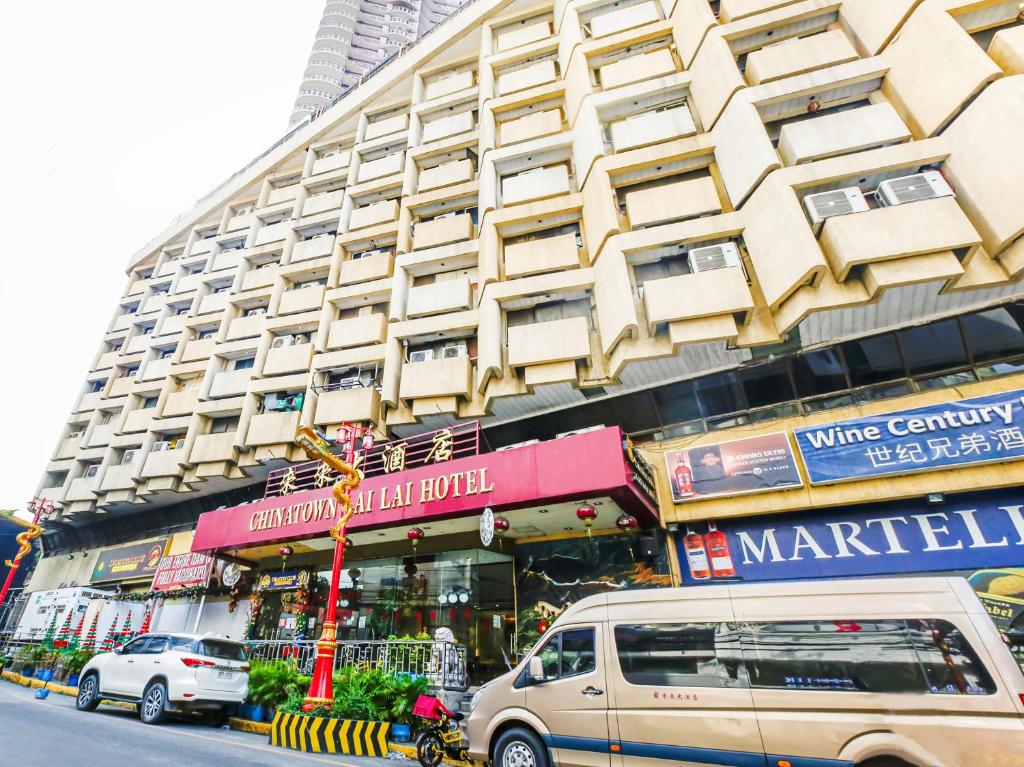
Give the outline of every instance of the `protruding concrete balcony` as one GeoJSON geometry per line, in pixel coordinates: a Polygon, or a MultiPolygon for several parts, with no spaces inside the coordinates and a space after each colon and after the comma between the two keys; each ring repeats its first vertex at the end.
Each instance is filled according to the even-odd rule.
{"type": "Polygon", "coordinates": [[[637,82],[665,76],[674,73],[677,68],[671,52],[667,47],[651,52],[629,57],[601,67],[600,72],[601,87],[606,90],[637,82]]]}
{"type": "Polygon", "coordinates": [[[82,396],[76,409],[79,412],[93,410],[102,403],[104,396],[103,391],[98,392],[87,392],[82,396]]]}
{"type": "MultiPolygon", "coordinates": [[[[174,288],[174,294],[184,294],[197,289],[201,283],[203,273],[185,275],[179,278],[174,288]]],[[[162,303],[166,304],[166,300],[162,303]]],[[[149,311],[148,306],[146,311],[149,311]]]]}
{"type": "Polygon", "coordinates": [[[227,336],[227,340],[233,340],[256,337],[261,334],[265,323],[265,315],[250,315],[233,319],[229,325],[227,336]]]}
{"type": "Polygon", "coordinates": [[[380,395],[374,387],[355,387],[325,392],[318,396],[314,420],[316,424],[323,425],[347,422],[374,421],[380,416],[380,395]]]}
{"type": "Polygon", "coordinates": [[[148,429],[157,411],[156,407],[132,410],[128,413],[121,431],[124,433],[135,433],[145,431],[148,429]]]}
{"type": "Polygon", "coordinates": [[[912,135],[894,108],[887,101],[785,125],[780,132],[778,147],[779,154],[788,166],[827,158],[833,156],[909,141],[912,135]]]}
{"type": "Polygon", "coordinates": [[[258,446],[285,443],[292,443],[300,423],[301,411],[287,411],[285,412],[271,412],[263,413],[252,416],[245,441],[247,445],[258,446]]]}
{"type": "Polygon", "coordinates": [[[277,265],[273,265],[260,268],[254,268],[249,270],[242,279],[242,290],[245,291],[272,286],[276,280],[278,272],[277,265]]]}
{"type": "Polygon", "coordinates": [[[756,85],[859,59],[858,53],[841,29],[835,29],[800,39],[787,40],[784,44],[770,45],[748,54],[744,75],[749,85],[756,85]]]}
{"type": "Polygon", "coordinates": [[[124,347],[125,353],[132,354],[144,351],[149,348],[149,346],[152,341],[152,335],[144,335],[140,334],[135,336],[128,340],[124,347]]]}
{"type": "Polygon", "coordinates": [[[292,263],[331,255],[333,251],[335,238],[329,235],[325,235],[296,243],[292,250],[291,257],[292,263]]]}
{"type": "Polygon", "coordinates": [[[385,200],[352,210],[349,225],[349,230],[354,230],[388,222],[397,221],[399,212],[399,200],[385,200]]]}
{"type": "Polygon", "coordinates": [[[162,417],[189,415],[193,413],[198,403],[198,391],[194,390],[173,392],[168,395],[162,412],[162,417]]]}
{"type": "Polygon", "coordinates": [[[592,18],[589,25],[593,38],[599,38],[661,20],[660,6],[652,0],[644,2],[598,15],[592,18]]]}
{"type": "Polygon", "coordinates": [[[555,81],[558,77],[554,61],[550,60],[545,60],[527,66],[523,68],[500,75],[497,82],[497,90],[499,95],[506,95],[555,81]]]}
{"type": "Polygon", "coordinates": [[[409,400],[424,398],[470,397],[472,387],[472,362],[468,356],[435,359],[419,362],[403,362],[399,396],[402,400],[409,400]]]}
{"type": "Polygon", "coordinates": [[[367,124],[363,140],[369,141],[403,131],[408,129],[409,125],[409,112],[402,112],[391,117],[367,124]]]}
{"type": "Polygon", "coordinates": [[[282,186],[271,189],[266,202],[266,206],[270,206],[289,201],[294,200],[296,197],[300,188],[299,184],[291,184],[286,186],[282,186]]]}
{"type": "Polygon", "coordinates": [[[166,306],[167,300],[167,296],[164,294],[155,294],[146,298],[142,303],[142,309],[141,313],[145,314],[161,310],[166,306]]]}
{"type": "Polygon", "coordinates": [[[374,313],[333,321],[330,326],[327,344],[329,349],[344,349],[372,344],[383,343],[386,338],[387,330],[387,318],[384,313],[374,312],[374,313]]]}
{"type": "Polygon", "coordinates": [[[554,108],[526,115],[500,124],[500,130],[501,144],[505,146],[558,133],[562,130],[562,112],[560,108],[554,108]]]}
{"type": "Polygon", "coordinates": [[[221,251],[214,259],[212,266],[212,271],[221,271],[236,268],[241,262],[241,249],[221,251]]]}
{"type": "Polygon", "coordinates": [[[472,131],[475,127],[472,112],[462,112],[462,113],[433,120],[423,125],[421,139],[421,143],[426,144],[444,138],[472,131]]]}
{"type": "Polygon", "coordinates": [[[212,355],[216,339],[210,338],[205,339],[194,339],[188,342],[183,349],[182,362],[188,362],[207,359],[212,355]]]}
{"type": "Polygon", "coordinates": [[[297,287],[282,293],[278,309],[278,314],[292,314],[321,308],[324,302],[325,286],[321,285],[312,284],[304,286],[297,287]]]}
{"type": "Polygon", "coordinates": [[[423,192],[459,183],[467,182],[473,179],[474,172],[472,163],[468,158],[438,165],[421,171],[419,175],[418,191],[423,192]]]}
{"type": "Polygon", "coordinates": [[[180,332],[184,329],[189,318],[187,314],[165,316],[161,321],[158,329],[161,336],[166,336],[180,332]]]}
{"type": "Polygon", "coordinates": [[[429,100],[448,95],[473,86],[473,72],[466,71],[438,79],[425,85],[424,90],[424,100],[429,100]]]}
{"type": "Polygon", "coordinates": [[[394,256],[389,250],[382,253],[357,259],[347,259],[341,263],[339,275],[339,285],[348,285],[366,282],[390,276],[393,272],[394,256]]]}
{"type": "Polygon", "coordinates": [[[344,189],[340,189],[328,192],[324,192],[310,196],[305,201],[303,205],[302,212],[302,216],[309,216],[331,210],[340,209],[344,198],[344,189]]]}
{"type": "Polygon", "coordinates": [[[214,375],[209,396],[213,398],[217,398],[243,395],[246,391],[252,374],[252,369],[222,371],[214,375]]]}
{"type": "Polygon", "coordinates": [[[227,432],[201,435],[197,436],[189,457],[189,462],[194,464],[201,463],[210,463],[234,460],[235,456],[234,440],[237,432],[231,431],[227,432]]]}
{"type": "Polygon", "coordinates": [[[97,475],[93,477],[80,477],[72,480],[68,488],[65,500],[70,502],[77,501],[90,501],[95,500],[97,491],[99,486],[99,479],[97,475]]]}
{"type": "Polygon", "coordinates": [[[407,319],[464,310],[471,308],[472,292],[469,280],[465,277],[456,279],[440,281],[410,288],[407,301],[407,319]]]}
{"type": "Polygon", "coordinates": [[[499,31],[496,37],[496,51],[502,52],[548,38],[551,34],[551,22],[545,19],[526,24],[510,25],[499,31]]]}
{"type": "Polygon", "coordinates": [[[287,235],[292,229],[292,222],[287,220],[276,223],[262,226],[257,233],[255,242],[255,246],[284,240],[287,235]]]}
{"type": "Polygon", "coordinates": [[[306,343],[269,349],[263,371],[264,375],[275,375],[287,373],[304,372],[310,369],[314,349],[312,343],[306,343]]]}
{"type": "Polygon", "coordinates": [[[627,213],[632,229],[700,217],[706,215],[720,213],[722,208],[716,187],[712,178],[707,176],[667,184],[627,193],[625,197],[627,213]]]}
{"type": "Polygon", "coordinates": [[[579,252],[576,235],[572,232],[555,236],[504,246],[505,278],[510,279],[570,268],[579,267],[579,252]]]}
{"type": "Polygon", "coordinates": [[[679,138],[695,135],[697,131],[691,112],[685,104],[674,108],[656,112],[648,112],[613,123],[610,127],[613,147],[619,152],[679,138]]]}
{"type": "Polygon", "coordinates": [[[108,394],[108,398],[113,398],[125,396],[130,392],[135,381],[135,375],[129,375],[116,378],[111,385],[108,394]]]}
{"type": "MultiPolygon", "coordinates": [[[[186,456],[183,447],[179,449],[150,452],[145,461],[140,474],[142,478],[150,478],[176,475],[181,472],[181,464],[185,462],[186,456]]],[[[210,436],[220,436],[218,435],[206,435],[210,436]]]]}
{"type": "Polygon", "coordinates": [[[140,464],[133,463],[125,465],[115,465],[107,467],[99,487],[100,491],[105,492],[119,490],[129,490],[135,488],[134,478],[138,476],[141,467],[140,464]]]}
{"type": "Polygon", "coordinates": [[[508,328],[508,361],[511,366],[516,367],[547,364],[589,358],[591,354],[590,335],[587,320],[582,317],[573,317],[564,319],[516,326],[508,328]]]}
{"type": "Polygon", "coordinates": [[[247,214],[237,215],[230,217],[227,224],[226,231],[231,232],[247,229],[250,227],[255,217],[250,213],[247,214]]]}
{"type": "MultiPolygon", "coordinates": [[[[729,325],[728,331],[733,339],[754,307],[754,302],[742,268],[738,267],[728,267],[697,273],[646,281],[642,287],[649,328],[653,335],[658,325],[693,322],[694,340],[700,339],[698,326],[703,326],[703,321],[713,317],[729,325]]],[[[678,324],[675,328],[677,335],[683,328],[678,324]]],[[[719,336],[706,340],[716,340],[719,336]]]]}
{"type": "Polygon", "coordinates": [[[142,373],[142,380],[150,381],[165,378],[169,372],[173,360],[169,358],[155,359],[149,361],[144,365],[142,373]]]}
{"type": "Polygon", "coordinates": [[[111,331],[124,330],[129,328],[133,321],[135,312],[131,311],[130,312],[123,314],[117,316],[114,320],[111,327],[111,331]]]}
{"type": "Polygon", "coordinates": [[[469,214],[465,213],[449,217],[417,222],[414,227],[413,238],[413,248],[419,250],[471,239],[474,235],[474,226],[472,218],[469,214]]]}
{"type": "Polygon", "coordinates": [[[56,460],[65,459],[74,457],[77,452],[80,448],[82,441],[82,437],[66,437],[59,444],[53,458],[56,460]]]}
{"type": "Polygon", "coordinates": [[[40,498],[57,503],[62,502],[65,498],[65,489],[63,485],[41,489],[37,494],[40,498]]]}
{"type": "Polygon", "coordinates": [[[404,163],[404,152],[399,151],[389,155],[373,160],[364,162],[358,167],[357,182],[364,182],[400,173],[403,169],[404,163]]]}
{"type": "Polygon", "coordinates": [[[210,237],[205,239],[197,240],[193,243],[187,255],[192,256],[208,253],[211,251],[216,241],[215,237],[210,237]]]}
{"type": "Polygon", "coordinates": [[[535,169],[512,176],[505,177],[502,181],[502,204],[506,206],[533,200],[539,200],[570,193],[568,166],[562,164],[535,169]]]}
{"type": "Polygon", "coordinates": [[[111,351],[100,354],[93,368],[95,370],[109,369],[114,365],[118,356],[119,352],[115,351],[111,351]]]}
{"type": "Polygon", "coordinates": [[[324,174],[347,167],[350,163],[351,159],[351,151],[345,150],[331,155],[319,158],[313,163],[312,170],[312,175],[324,174]]]}
{"type": "Polygon", "coordinates": [[[837,280],[844,281],[852,268],[860,265],[947,250],[972,249],[981,242],[980,236],[953,197],[942,197],[830,218],[826,220],[820,240],[820,244],[837,280]]]}
{"type": "Polygon", "coordinates": [[[114,432],[115,423],[100,424],[94,426],[89,436],[87,447],[92,448],[94,447],[108,445],[114,432]]]}
{"type": "Polygon", "coordinates": [[[224,309],[228,302],[230,295],[228,291],[209,294],[203,297],[200,303],[198,313],[201,315],[215,312],[224,309]]]}

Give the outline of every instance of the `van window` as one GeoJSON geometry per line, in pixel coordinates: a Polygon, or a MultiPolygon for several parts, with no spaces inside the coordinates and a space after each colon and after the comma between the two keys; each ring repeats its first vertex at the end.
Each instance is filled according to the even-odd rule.
{"type": "Polygon", "coordinates": [[[544,669],[544,677],[545,681],[569,677],[591,672],[596,668],[595,642],[594,629],[588,628],[562,631],[550,637],[538,652],[544,669]]]}
{"type": "Polygon", "coordinates": [[[928,683],[928,688],[932,693],[953,694],[993,694],[996,690],[995,684],[978,657],[957,628],[951,623],[941,620],[910,620],[908,624],[910,635],[928,683]]]}
{"type": "Polygon", "coordinates": [[[695,687],[733,687],[746,686],[739,672],[741,663],[739,634],[735,628],[725,624],[661,624],[619,625],[613,628],[619,665],[626,682],[637,685],[695,687]]]}

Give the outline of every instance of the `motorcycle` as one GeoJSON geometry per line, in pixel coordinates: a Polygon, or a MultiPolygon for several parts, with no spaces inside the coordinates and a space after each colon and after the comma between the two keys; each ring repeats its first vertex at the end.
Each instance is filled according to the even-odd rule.
{"type": "Polygon", "coordinates": [[[421,767],[438,767],[445,756],[460,761],[468,761],[468,752],[462,741],[462,734],[458,723],[464,718],[462,713],[450,711],[440,700],[432,696],[420,695],[414,706],[412,714],[429,722],[429,726],[418,735],[416,741],[416,755],[421,767]]]}

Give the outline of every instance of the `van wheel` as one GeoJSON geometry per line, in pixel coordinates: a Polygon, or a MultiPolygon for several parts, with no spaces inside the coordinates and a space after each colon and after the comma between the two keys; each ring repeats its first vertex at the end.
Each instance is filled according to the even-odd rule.
{"type": "Polygon", "coordinates": [[[884,756],[870,759],[864,762],[858,763],[855,767],[913,767],[915,766],[897,757],[884,756]]]}
{"type": "Polygon", "coordinates": [[[493,767],[549,767],[548,757],[546,749],[538,737],[531,731],[521,728],[511,728],[500,735],[495,745],[493,767]]]}
{"type": "Polygon", "coordinates": [[[150,685],[145,690],[140,708],[140,718],[144,724],[158,724],[167,719],[167,713],[165,707],[167,699],[167,693],[166,686],[162,683],[157,682],[150,685]]]}

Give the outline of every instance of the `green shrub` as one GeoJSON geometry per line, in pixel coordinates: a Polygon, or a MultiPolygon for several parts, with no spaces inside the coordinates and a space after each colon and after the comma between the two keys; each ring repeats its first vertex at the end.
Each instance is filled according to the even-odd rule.
{"type": "MultiPolygon", "coordinates": [[[[319,707],[308,714],[327,718],[372,721],[386,721],[403,724],[413,724],[415,720],[411,712],[418,696],[427,691],[427,680],[423,678],[414,678],[407,674],[393,674],[377,668],[360,669],[349,667],[337,670],[333,676],[334,702],[331,707],[319,707]]],[[[286,699],[278,709],[287,713],[301,713],[307,686],[299,685],[291,689],[286,699]]]]}
{"type": "Polygon", "coordinates": [[[86,650],[74,650],[64,652],[60,654],[60,665],[65,675],[78,674],[90,659],[94,656],[93,652],[86,650]]]}
{"type": "Polygon", "coordinates": [[[279,708],[290,698],[290,687],[301,688],[303,693],[308,686],[310,678],[300,673],[292,662],[280,660],[278,661],[252,661],[248,682],[249,700],[254,704],[274,709],[279,708]]]}

